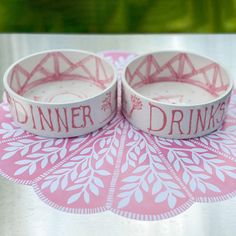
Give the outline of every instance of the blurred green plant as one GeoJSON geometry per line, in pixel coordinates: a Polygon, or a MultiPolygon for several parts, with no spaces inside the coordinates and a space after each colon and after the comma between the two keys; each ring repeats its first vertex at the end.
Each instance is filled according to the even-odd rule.
{"type": "Polygon", "coordinates": [[[64,32],[75,33],[79,32],[86,33],[139,33],[172,32],[236,32],[236,0],[76,0],[72,1],[60,0],[55,1],[47,0],[0,0],[0,32],[64,32]]]}

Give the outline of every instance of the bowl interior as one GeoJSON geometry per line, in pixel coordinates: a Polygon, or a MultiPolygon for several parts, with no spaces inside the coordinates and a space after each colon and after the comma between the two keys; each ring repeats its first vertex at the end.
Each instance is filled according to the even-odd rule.
{"type": "Polygon", "coordinates": [[[169,52],[161,52],[142,56],[137,58],[128,65],[125,71],[125,78],[127,82],[135,91],[144,96],[159,102],[170,104],[191,105],[209,102],[221,96],[232,86],[229,77],[223,68],[215,62],[211,60],[191,53],[169,52]]]}
{"type": "Polygon", "coordinates": [[[115,80],[114,72],[112,66],[102,59],[94,55],[76,51],[54,51],[52,52],[47,52],[34,55],[21,60],[12,66],[7,76],[7,85],[17,94],[31,100],[49,103],[65,103],[77,101],[89,98],[97,95],[110,86],[115,80]]]}

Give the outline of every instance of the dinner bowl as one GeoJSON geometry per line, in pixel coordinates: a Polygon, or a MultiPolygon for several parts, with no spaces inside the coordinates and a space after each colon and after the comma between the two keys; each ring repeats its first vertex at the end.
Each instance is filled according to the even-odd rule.
{"type": "Polygon", "coordinates": [[[108,123],[112,118],[116,112],[116,89],[117,85],[116,81],[117,77],[116,73],[112,65],[97,55],[92,53],[78,50],[61,50],[44,51],[23,58],[15,63],[6,71],[3,81],[5,90],[13,119],[20,127],[34,134],[49,137],[61,138],[68,137],[72,137],[86,134],[96,130],[108,123]]]}
{"type": "Polygon", "coordinates": [[[139,56],[127,64],[123,72],[122,85],[122,111],[127,120],[136,127],[148,133],[166,138],[180,139],[184,139],[202,136],[207,134],[217,129],[222,123],[226,114],[231,92],[233,87],[233,81],[226,71],[220,64],[209,58],[192,53],[175,51],[162,51],[139,56]]]}

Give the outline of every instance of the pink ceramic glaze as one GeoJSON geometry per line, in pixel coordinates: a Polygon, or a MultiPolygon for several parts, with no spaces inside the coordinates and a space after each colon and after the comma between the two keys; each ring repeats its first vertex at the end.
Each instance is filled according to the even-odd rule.
{"type": "Polygon", "coordinates": [[[94,131],[108,123],[116,113],[116,74],[113,66],[95,54],[74,50],[56,50],[52,51],[41,52],[24,58],[12,65],[5,74],[4,79],[4,84],[14,121],[21,127],[26,130],[35,134],[50,137],[69,137],[81,135],[94,131]]]}
{"type": "Polygon", "coordinates": [[[230,96],[233,86],[233,82],[224,69],[217,63],[207,58],[190,53],[180,52],[173,52],[160,52],[144,55],[136,58],[126,66],[123,76],[123,89],[122,93],[123,105],[123,113],[128,120],[136,127],[146,132],[159,136],[176,139],[191,138],[205,135],[217,129],[223,122],[229,101],[230,96]]]}

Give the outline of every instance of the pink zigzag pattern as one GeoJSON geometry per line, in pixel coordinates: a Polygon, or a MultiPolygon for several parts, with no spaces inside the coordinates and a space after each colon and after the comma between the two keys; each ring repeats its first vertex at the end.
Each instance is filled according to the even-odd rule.
{"type": "Polygon", "coordinates": [[[16,65],[13,69],[11,74],[9,80],[10,87],[14,89],[14,91],[21,95],[30,88],[34,87],[42,83],[58,80],[71,79],[76,79],[88,81],[93,81],[96,85],[102,89],[106,88],[107,84],[111,82],[114,75],[108,75],[105,69],[104,64],[101,59],[97,57],[92,55],[86,56],[78,61],[72,61],[65,55],[61,52],[50,52],[45,55],[33,68],[30,72],[20,64],[16,65]],[[95,67],[93,70],[89,69],[89,63],[94,63],[95,67]],[[64,70],[61,65],[62,64],[67,66],[64,70]],[[41,76],[39,79],[35,79],[38,74],[41,76]],[[52,68],[48,68],[50,63],[52,68]]]}
{"type": "Polygon", "coordinates": [[[228,86],[228,82],[223,79],[222,73],[220,67],[217,63],[211,63],[200,68],[196,68],[190,57],[185,53],[179,53],[173,57],[168,60],[164,65],[160,65],[159,58],[149,55],[140,61],[132,73],[129,67],[126,72],[127,80],[130,85],[135,88],[143,85],[155,82],[170,81],[176,81],[189,83],[203,88],[208,91],[215,96],[219,95],[222,91],[226,90],[228,86]],[[207,73],[211,71],[212,69],[213,71],[212,75],[209,76],[207,73]],[[154,72],[152,71],[152,67],[154,68],[154,72]],[[176,69],[175,64],[178,64],[176,69]],[[169,75],[162,75],[166,73],[169,75]]]}

